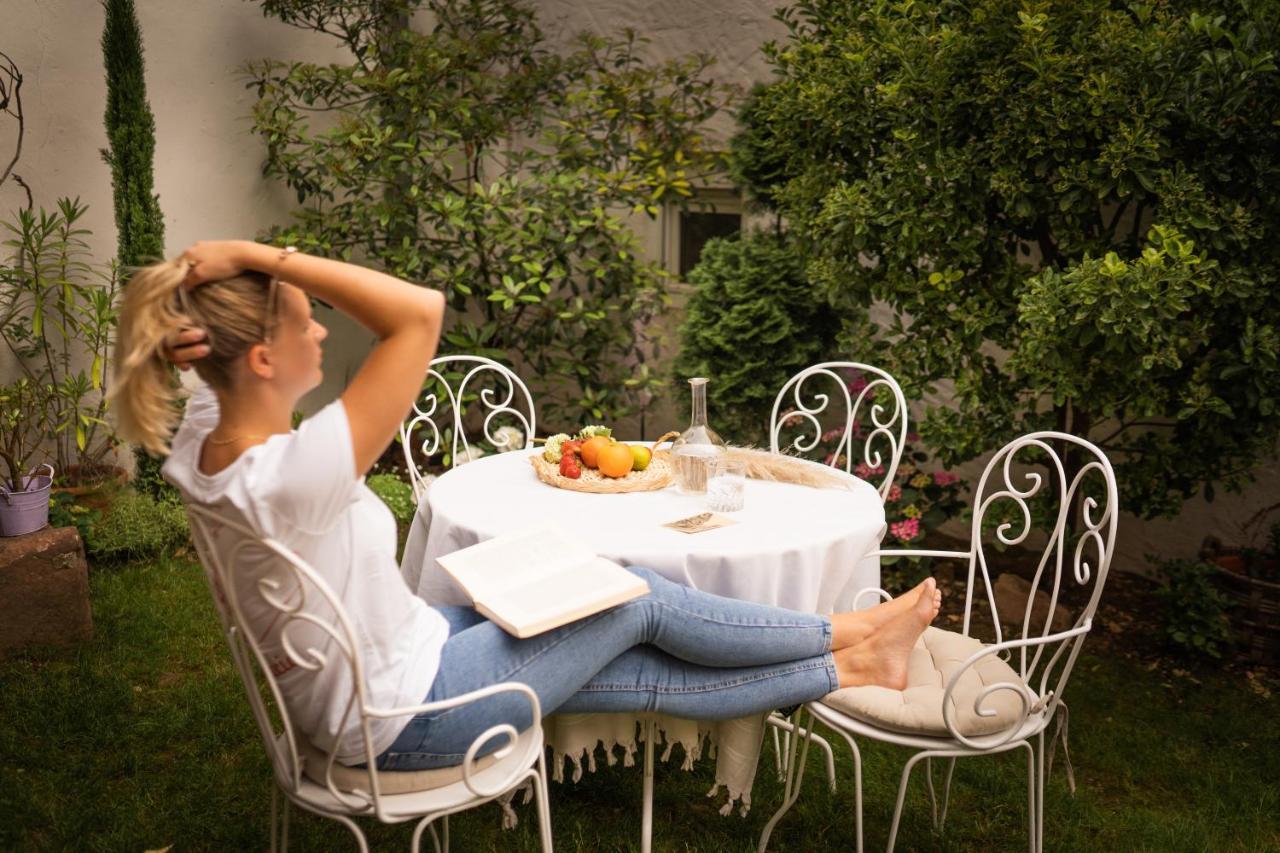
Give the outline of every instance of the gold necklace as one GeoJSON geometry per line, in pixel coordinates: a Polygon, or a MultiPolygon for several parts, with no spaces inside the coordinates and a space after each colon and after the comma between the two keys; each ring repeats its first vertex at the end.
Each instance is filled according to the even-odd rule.
{"type": "Polygon", "coordinates": [[[231,444],[237,441],[248,439],[259,439],[266,440],[269,436],[259,435],[248,435],[234,436],[228,439],[215,439],[211,433],[205,438],[208,442],[216,446],[221,446],[231,444]]]}

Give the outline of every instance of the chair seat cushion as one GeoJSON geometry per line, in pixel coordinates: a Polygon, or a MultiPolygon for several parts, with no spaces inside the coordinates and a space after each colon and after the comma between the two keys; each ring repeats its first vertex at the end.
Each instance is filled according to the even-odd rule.
{"type": "MultiPolygon", "coordinates": [[[[433,769],[413,771],[378,771],[379,789],[382,794],[405,794],[443,788],[461,781],[464,777],[462,764],[433,769]]],[[[325,775],[329,756],[300,736],[299,750],[305,776],[317,784],[327,786],[325,775]]],[[[368,791],[370,787],[368,769],[350,767],[334,761],[332,765],[330,776],[337,790],[349,792],[359,790],[368,791]]],[[[473,767],[477,773],[498,761],[494,753],[477,759],[473,767]]]]}
{"type": "MultiPolygon", "coordinates": [[[[965,660],[985,646],[979,640],[961,634],[929,626],[918,640],[908,659],[907,686],[903,691],[874,686],[843,688],[828,694],[821,702],[859,721],[902,734],[950,737],[951,733],[943,717],[943,702],[946,685],[965,660]]],[[[965,737],[988,735],[1005,730],[1023,717],[1023,702],[1013,690],[995,690],[981,703],[982,710],[995,712],[992,716],[979,716],[974,707],[980,693],[990,685],[1003,683],[1018,685],[1032,707],[1038,699],[1013,669],[993,653],[978,661],[963,674],[951,696],[956,730],[965,737]]]]}

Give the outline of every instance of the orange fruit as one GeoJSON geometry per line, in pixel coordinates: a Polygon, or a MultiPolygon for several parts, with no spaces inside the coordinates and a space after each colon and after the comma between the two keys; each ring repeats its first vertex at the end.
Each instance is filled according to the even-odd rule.
{"type": "Polygon", "coordinates": [[[579,453],[584,463],[591,468],[598,468],[598,455],[601,450],[610,446],[612,443],[612,439],[602,436],[595,436],[583,442],[579,450],[579,453]]]}
{"type": "Polygon", "coordinates": [[[624,477],[633,470],[634,462],[634,457],[628,444],[616,443],[605,446],[598,451],[597,460],[600,473],[608,477],[617,478],[624,477]]]}

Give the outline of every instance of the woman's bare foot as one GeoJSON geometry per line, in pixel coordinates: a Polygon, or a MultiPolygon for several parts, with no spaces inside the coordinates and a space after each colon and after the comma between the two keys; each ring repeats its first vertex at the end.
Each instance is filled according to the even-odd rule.
{"type": "Polygon", "coordinates": [[[876,685],[896,690],[904,689],[907,682],[907,664],[910,653],[918,638],[938,614],[942,597],[933,581],[929,579],[912,607],[889,621],[857,645],[836,651],[834,655],[840,687],[876,685]]]}
{"type": "Polygon", "coordinates": [[[940,595],[932,578],[928,578],[906,593],[868,609],[837,614],[832,617],[832,649],[837,650],[853,646],[866,640],[873,632],[891,621],[898,616],[909,611],[926,593],[926,587],[930,587],[934,594],[940,595]]]}

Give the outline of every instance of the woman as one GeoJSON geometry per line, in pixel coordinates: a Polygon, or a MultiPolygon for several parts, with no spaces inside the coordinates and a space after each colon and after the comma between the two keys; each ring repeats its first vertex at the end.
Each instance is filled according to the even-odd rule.
{"type": "MultiPolygon", "coordinates": [[[[113,403],[123,438],[169,456],[162,471],[187,500],[236,513],[255,529],[295,549],[338,592],[362,642],[371,705],[388,708],[442,700],[494,683],[519,680],[537,692],[544,712],[660,711],[687,718],[733,718],[816,699],[839,687],[871,684],[903,688],[908,652],[939,609],[940,597],[932,578],[904,596],[866,611],[819,616],[722,598],[676,585],[645,569],[631,569],[651,586],[651,594],[533,638],[517,640],[467,607],[431,607],[410,593],[396,566],[394,525],[389,512],[361,480],[389,444],[420,390],[438,343],[445,305],[441,294],[368,269],[249,242],[197,242],[177,260],[146,267],[128,285],[122,310],[113,403]],[[298,400],[321,382],[322,343],[328,331],[311,316],[311,297],[353,316],[379,341],[340,397],[291,430],[291,417],[298,400]],[[175,419],[168,361],[194,369],[206,384],[190,397],[181,427],[168,446],[175,419]]],[[[500,694],[452,711],[379,721],[372,729],[378,767],[397,771],[459,764],[474,738],[499,721],[528,726],[529,705],[516,694],[500,694]]],[[[348,691],[334,676],[297,667],[282,651],[276,611],[264,605],[244,612],[271,657],[291,718],[316,744],[350,765],[365,760],[357,722],[344,713],[348,691]]],[[[254,597],[272,566],[237,557],[234,581],[254,597]]],[[[230,540],[214,544],[221,554],[235,545],[230,540]]]]}

